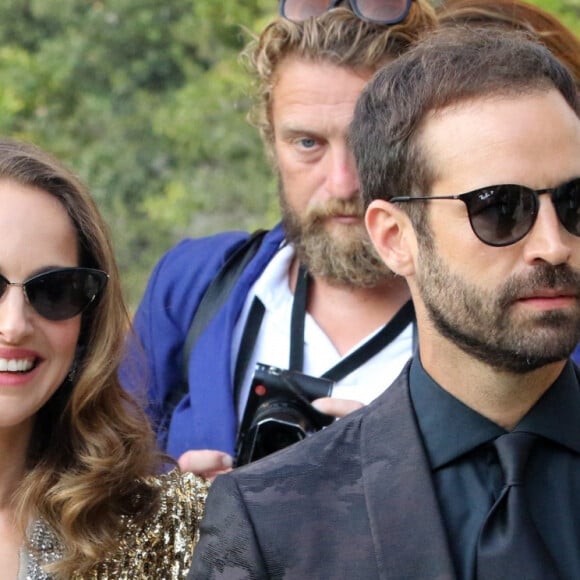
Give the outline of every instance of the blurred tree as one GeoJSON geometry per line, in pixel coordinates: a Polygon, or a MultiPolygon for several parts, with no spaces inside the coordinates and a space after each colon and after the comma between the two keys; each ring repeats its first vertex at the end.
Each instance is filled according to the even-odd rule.
{"type": "Polygon", "coordinates": [[[246,122],[249,82],[237,57],[250,37],[250,30],[258,28],[276,11],[273,0],[165,0],[3,0],[0,12],[0,133],[36,142],[68,162],[90,186],[111,227],[128,296],[133,305],[139,298],[151,267],[164,251],[184,235],[201,235],[226,228],[253,228],[275,220],[275,186],[256,131],[246,122]]]}
{"type": "Polygon", "coordinates": [[[578,34],[580,35],[580,0],[529,0],[533,3],[556,15],[564,23],[578,34]]]}
{"type": "MultiPolygon", "coordinates": [[[[3,0],[0,6],[0,133],[32,141],[53,152],[74,168],[90,186],[111,227],[128,298],[135,306],[153,265],[167,248],[186,235],[198,236],[228,228],[251,229],[272,224],[278,215],[274,181],[256,131],[245,121],[249,103],[249,80],[237,57],[254,31],[259,31],[276,12],[277,0],[32,0],[3,0]]],[[[532,0],[560,17],[580,34],[580,0],[532,0]]]]}

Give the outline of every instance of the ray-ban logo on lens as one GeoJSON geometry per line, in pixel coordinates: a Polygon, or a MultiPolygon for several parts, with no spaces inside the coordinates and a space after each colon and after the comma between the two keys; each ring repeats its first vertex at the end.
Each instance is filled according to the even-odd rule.
{"type": "Polygon", "coordinates": [[[493,189],[488,189],[486,190],[481,192],[478,196],[478,197],[480,201],[484,201],[491,197],[495,195],[496,191],[493,189]]]}

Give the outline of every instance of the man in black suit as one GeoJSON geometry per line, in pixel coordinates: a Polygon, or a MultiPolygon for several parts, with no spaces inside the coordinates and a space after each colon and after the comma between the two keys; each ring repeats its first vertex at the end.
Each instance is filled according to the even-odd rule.
{"type": "Polygon", "coordinates": [[[432,35],[375,76],[357,104],[350,135],[367,207],[366,222],[373,243],[388,267],[408,281],[417,314],[419,350],[394,384],[372,404],[285,451],[217,479],[211,489],[190,578],[201,579],[516,579],[580,579],[580,378],[569,357],[580,336],[580,105],[573,78],[545,49],[513,33],[455,29],[432,35]]]}

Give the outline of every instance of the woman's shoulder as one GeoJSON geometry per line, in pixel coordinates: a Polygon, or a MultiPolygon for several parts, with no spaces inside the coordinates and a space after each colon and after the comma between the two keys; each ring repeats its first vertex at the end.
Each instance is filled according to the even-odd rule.
{"type": "Polygon", "coordinates": [[[145,524],[136,525],[128,520],[125,541],[130,553],[140,552],[139,560],[154,558],[158,563],[159,578],[165,577],[178,578],[182,576],[176,571],[181,567],[186,572],[189,567],[192,552],[199,535],[199,523],[202,517],[209,484],[204,480],[190,473],[182,473],[175,469],[166,473],[149,478],[148,483],[159,490],[157,507],[145,524]],[[175,573],[171,576],[166,575],[170,569],[175,573]]]}
{"type": "Polygon", "coordinates": [[[181,473],[177,468],[166,473],[152,477],[147,480],[150,485],[159,489],[159,503],[157,511],[153,514],[153,519],[164,520],[168,517],[172,519],[179,516],[186,516],[183,521],[192,523],[196,528],[202,516],[209,485],[207,481],[190,473],[181,473]]]}
{"type": "Polygon", "coordinates": [[[124,533],[120,539],[119,549],[116,555],[97,567],[95,578],[108,577],[131,580],[138,578],[159,578],[178,580],[185,578],[190,566],[193,549],[198,539],[200,521],[202,516],[209,483],[192,474],[182,474],[177,469],[167,473],[148,478],[146,483],[159,489],[157,505],[145,523],[138,523],[127,517],[124,533]]]}

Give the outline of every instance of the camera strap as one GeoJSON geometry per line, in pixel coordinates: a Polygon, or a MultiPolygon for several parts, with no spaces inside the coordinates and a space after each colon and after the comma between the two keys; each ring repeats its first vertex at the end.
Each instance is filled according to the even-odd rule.
{"type": "MultiPolygon", "coordinates": [[[[323,374],[321,378],[330,379],[336,383],[353,372],[390,344],[409,324],[414,324],[415,318],[414,307],[410,299],[383,328],[357,349],[323,374]]],[[[304,329],[310,276],[302,264],[299,269],[292,307],[290,331],[290,349],[289,370],[303,371],[304,347],[304,329]]],[[[265,305],[255,296],[251,306],[241,339],[234,374],[234,380],[235,402],[237,406],[243,379],[251,359],[265,311],[265,305]]]]}
{"type": "MultiPolygon", "coordinates": [[[[360,367],[386,347],[409,325],[416,319],[413,304],[410,299],[383,328],[353,352],[323,374],[321,378],[329,379],[338,382],[360,367]]],[[[289,368],[293,370],[302,371],[304,354],[304,324],[306,312],[308,291],[310,276],[302,264],[299,269],[292,310],[291,321],[290,352],[289,368]]]]}
{"type": "Polygon", "coordinates": [[[291,315],[290,342],[289,370],[303,371],[304,347],[304,334],[310,276],[304,266],[300,265],[298,271],[297,279],[294,296],[291,315]]]}
{"type": "MultiPolygon", "coordinates": [[[[415,320],[415,313],[413,304],[410,299],[384,327],[371,338],[349,355],[323,374],[321,378],[327,378],[337,382],[357,369],[390,344],[410,324],[414,324],[415,320]]],[[[412,331],[415,333],[414,326],[412,331]]]]}
{"type": "Polygon", "coordinates": [[[234,398],[235,408],[237,408],[243,379],[251,358],[265,311],[265,306],[259,298],[255,296],[252,302],[248,316],[242,335],[234,372],[234,398]]]}

